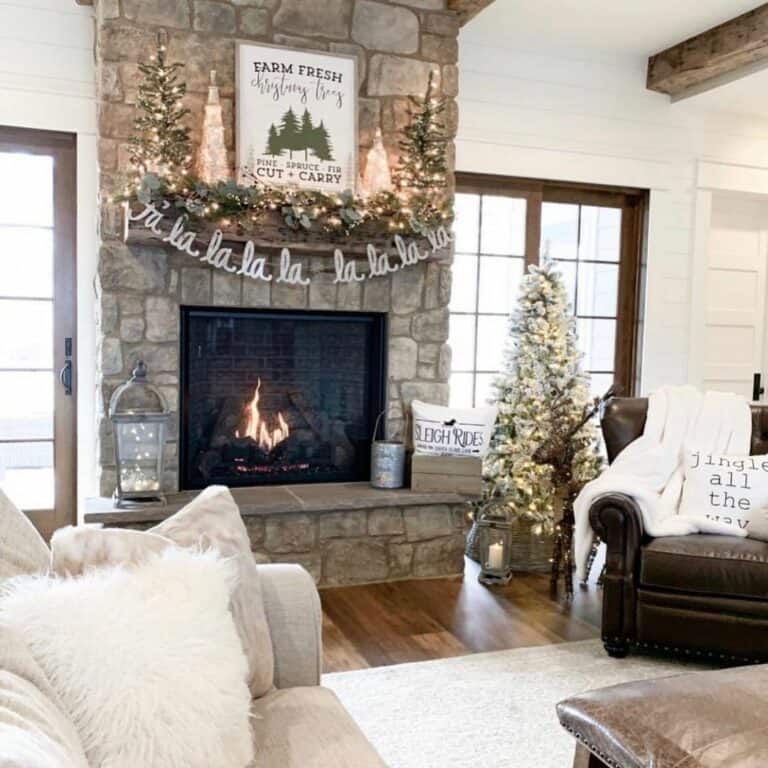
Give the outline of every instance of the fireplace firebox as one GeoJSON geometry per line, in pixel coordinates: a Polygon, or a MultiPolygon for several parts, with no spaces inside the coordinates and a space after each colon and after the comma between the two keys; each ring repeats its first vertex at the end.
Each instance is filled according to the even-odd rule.
{"type": "Polygon", "coordinates": [[[386,315],[375,313],[227,309],[181,307],[180,481],[183,489],[199,489],[215,482],[231,486],[354,481],[369,479],[370,444],[375,421],[384,404],[386,373],[386,315]]]}

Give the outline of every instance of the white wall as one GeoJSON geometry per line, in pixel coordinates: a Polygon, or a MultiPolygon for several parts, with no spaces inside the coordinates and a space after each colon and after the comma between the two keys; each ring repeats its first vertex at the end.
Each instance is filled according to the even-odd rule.
{"type": "Polygon", "coordinates": [[[460,119],[457,146],[457,170],[517,176],[633,186],[651,189],[649,228],[646,313],[641,389],[644,393],[664,383],[683,383],[689,381],[689,340],[693,239],[698,159],[744,168],[768,167],[768,121],[748,116],[704,111],[686,102],[671,104],[666,97],[645,90],[645,60],[641,58],[602,57],[553,51],[512,49],[475,36],[470,22],[460,33],[460,119]]]}
{"type": "Polygon", "coordinates": [[[81,500],[86,496],[95,495],[94,387],[95,375],[95,306],[93,286],[97,255],[96,203],[97,185],[95,78],[93,51],[94,27],[91,8],[77,6],[74,0],[0,0],[0,125],[62,131],[77,134],[78,254],[78,334],[77,338],[78,410],[78,494],[81,500]]]}

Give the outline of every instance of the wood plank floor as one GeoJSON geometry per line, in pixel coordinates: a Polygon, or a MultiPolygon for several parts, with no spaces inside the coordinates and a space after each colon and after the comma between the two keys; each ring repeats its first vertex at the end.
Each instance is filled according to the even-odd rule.
{"type": "Polygon", "coordinates": [[[508,586],[489,589],[477,583],[477,565],[468,560],[464,578],[422,580],[322,589],[321,594],[323,609],[324,668],[327,673],[521,647],[595,638],[599,637],[601,591],[592,583],[586,592],[578,589],[572,601],[550,599],[548,576],[536,574],[516,574],[508,586]]]}

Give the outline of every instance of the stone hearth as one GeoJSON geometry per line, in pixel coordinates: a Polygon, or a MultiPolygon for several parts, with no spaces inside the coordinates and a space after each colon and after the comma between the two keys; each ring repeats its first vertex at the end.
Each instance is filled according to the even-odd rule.
{"type": "MultiPolygon", "coordinates": [[[[467,522],[467,501],[456,494],[421,493],[408,490],[385,491],[372,488],[366,483],[266,487],[254,489],[233,489],[233,494],[241,510],[257,560],[264,562],[298,562],[306,568],[320,585],[327,586],[390,580],[456,575],[463,572],[463,553],[467,522]]],[[[195,496],[194,492],[172,494],[166,507],[154,506],[139,510],[116,510],[108,499],[90,500],[84,522],[145,531],[172,514],[195,496]]]]}

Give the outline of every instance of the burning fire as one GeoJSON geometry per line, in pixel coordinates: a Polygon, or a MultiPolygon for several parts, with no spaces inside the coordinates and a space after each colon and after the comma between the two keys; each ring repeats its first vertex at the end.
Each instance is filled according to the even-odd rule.
{"type": "Polygon", "coordinates": [[[290,432],[288,425],[280,411],[277,415],[278,426],[271,431],[261,416],[258,407],[260,396],[261,379],[259,379],[252,399],[246,406],[243,413],[245,427],[242,431],[238,430],[234,433],[236,438],[249,437],[255,441],[264,451],[268,452],[289,436],[290,432]]]}

